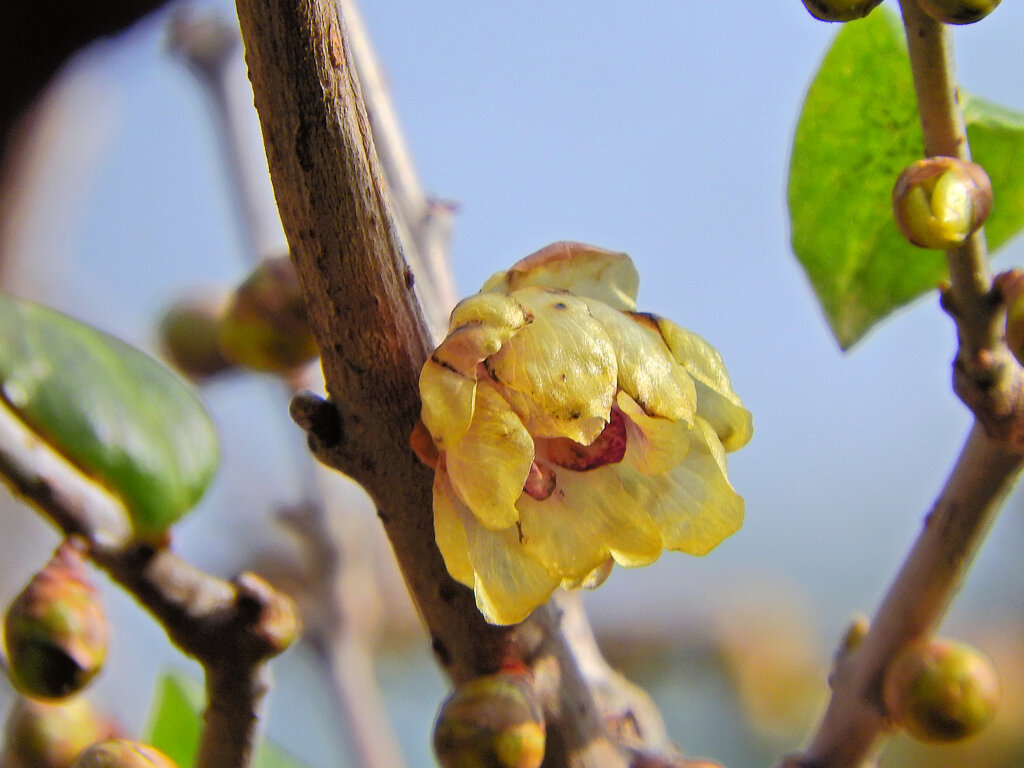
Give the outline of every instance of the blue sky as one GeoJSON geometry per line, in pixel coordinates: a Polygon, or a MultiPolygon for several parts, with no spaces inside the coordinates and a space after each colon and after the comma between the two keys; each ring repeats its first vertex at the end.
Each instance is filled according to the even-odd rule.
{"type": "MultiPolygon", "coordinates": [[[[970,419],[948,387],[955,333],[931,295],[898,314],[845,356],[839,352],[789,247],[784,193],[790,141],[804,91],[836,27],[812,20],[799,1],[622,4],[608,0],[554,0],[544,3],[363,1],[362,11],[388,73],[409,144],[426,189],[459,205],[451,256],[461,295],[473,292],[488,275],[549,242],[572,238],[631,253],[641,273],[640,308],[663,314],[703,335],[719,348],[756,425],[753,443],[730,458],[731,478],[748,503],[745,529],[703,561],[670,554],[645,572],[618,572],[589,601],[599,625],[678,612],[708,616],[725,589],[774,578],[801,586],[827,640],[838,636],[845,616],[872,608],[906,550],[966,435],[970,419]]],[[[87,54],[67,87],[80,96],[60,145],[90,158],[81,172],[52,180],[48,194],[66,201],[34,224],[40,233],[32,260],[69,276],[49,297],[53,302],[139,343],[149,343],[158,310],[192,284],[235,280],[243,270],[242,249],[204,103],[190,76],[165,54],[159,22],[87,54]]],[[[988,20],[956,32],[959,68],[965,88],[1024,112],[1024,81],[1016,67],[1024,7],[1006,2],[988,20]]],[[[1020,601],[1012,564],[1022,534],[1020,498],[1013,498],[967,589],[965,601],[983,608],[981,594],[1020,601]]],[[[220,390],[210,393],[220,420],[245,422],[245,399],[265,396],[257,391],[220,390]]],[[[271,467],[266,474],[277,489],[294,484],[286,469],[271,467]]],[[[998,266],[1024,262],[1020,242],[1007,246],[998,266]]],[[[230,2],[204,3],[231,13],[230,2]]]]}

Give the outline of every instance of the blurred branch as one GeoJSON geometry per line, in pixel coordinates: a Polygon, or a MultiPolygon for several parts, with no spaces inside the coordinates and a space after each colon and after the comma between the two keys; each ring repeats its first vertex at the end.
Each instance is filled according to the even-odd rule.
{"type": "Polygon", "coordinates": [[[0,3],[0,95],[0,156],[8,151],[15,127],[23,114],[67,59],[90,42],[117,33],[165,4],[167,0],[58,0],[54,2],[19,2],[12,1],[0,3]]]}
{"type": "Polygon", "coordinates": [[[244,767],[250,764],[258,736],[259,706],[268,687],[267,660],[285,649],[299,631],[292,602],[252,574],[243,574],[230,583],[202,572],[176,555],[168,546],[131,541],[127,525],[128,515],[120,501],[104,491],[33,434],[11,411],[0,405],[0,472],[15,493],[37,508],[67,536],[77,535],[89,542],[89,557],[152,614],[180,650],[197,659],[204,669],[208,699],[196,768],[244,767]]]}
{"type": "Polygon", "coordinates": [[[512,658],[531,664],[549,724],[546,766],[627,766],[633,753],[610,739],[597,701],[582,672],[577,650],[562,632],[561,612],[551,604],[538,609],[522,626],[500,627],[487,624],[476,608],[472,592],[450,578],[434,542],[432,515],[432,472],[420,464],[407,443],[420,411],[416,377],[432,346],[392,222],[368,120],[349,59],[350,50],[331,0],[238,0],[238,8],[246,54],[278,204],[322,356],[329,402],[309,396],[293,401],[293,417],[308,430],[310,446],[320,460],[361,482],[374,500],[410,590],[426,622],[439,663],[455,683],[495,671],[512,658]]]}
{"type": "MultiPolygon", "coordinates": [[[[863,642],[836,663],[831,702],[806,752],[788,757],[781,765],[788,767],[838,768],[873,763],[882,737],[891,726],[880,694],[887,668],[905,648],[927,640],[939,624],[971,564],[983,538],[1024,464],[1024,373],[1005,343],[1006,308],[989,272],[984,234],[981,230],[947,253],[951,285],[943,291],[943,306],[956,322],[959,342],[954,369],[954,389],[976,416],[976,423],[920,535],[878,609],[863,642]]],[[[971,159],[966,130],[957,96],[951,31],[922,11],[916,0],[900,0],[924,137],[925,155],[971,159]]]]}
{"type": "MultiPolygon", "coordinates": [[[[330,471],[315,461],[304,446],[298,460],[305,499],[283,511],[281,521],[297,535],[308,568],[291,580],[305,623],[304,640],[317,652],[326,668],[342,725],[359,765],[369,768],[398,768],[404,761],[375,676],[373,651],[383,615],[380,567],[366,541],[378,531],[367,529],[374,522],[366,504],[355,504],[334,477],[322,476],[330,471]]],[[[244,115],[230,78],[232,58],[240,43],[237,26],[211,13],[182,8],[171,16],[169,28],[170,49],[193,71],[211,106],[241,227],[247,238],[249,257],[254,263],[267,256],[267,229],[281,227],[276,211],[258,204],[270,182],[264,173],[258,173],[252,157],[262,147],[245,140],[244,115]]],[[[284,395],[284,402],[301,389],[322,390],[322,379],[308,367],[289,379],[275,395],[284,395]]]]}

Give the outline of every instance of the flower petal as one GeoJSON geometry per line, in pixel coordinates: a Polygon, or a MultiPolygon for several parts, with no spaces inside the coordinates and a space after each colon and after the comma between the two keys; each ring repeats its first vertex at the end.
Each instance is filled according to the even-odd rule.
{"type": "MultiPolygon", "coordinates": [[[[702,419],[698,418],[692,431],[693,437],[690,451],[685,460],[666,474],[639,478],[648,498],[648,509],[659,528],[666,548],[677,550],[693,555],[704,555],[741,527],[744,517],[744,501],[732,487],[726,474],[724,452],[713,428],[702,419]]],[[[628,467],[623,467],[623,471],[635,471],[628,467]]]]}
{"type": "Polygon", "coordinates": [[[481,383],[477,390],[475,409],[471,425],[461,439],[446,449],[447,470],[454,490],[479,520],[489,529],[502,529],[515,525],[519,518],[515,505],[516,500],[522,493],[534,459],[534,442],[518,417],[490,383],[481,383]]]}
{"type": "Polygon", "coordinates": [[[627,434],[626,451],[622,460],[647,476],[661,474],[670,470],[684,460],[690,448],[691,428],[687,422],[648,416],[640,406],[624,391],[617,394],[617,405],[626,418],[626,428],[627,434]]]}
{"type": "Polygon", "coordinates": [[[449,573],[454,579],[472,588],[475,581],[475,577],[469,556],[468,541],[459,508],[463,506],[455,495],[443,463],[436,468],[433,486],[433,512],[435,539],[449,573]]]}
{"type": "Polygon", "coordinates": [[[597,437],[608,418],[616,388],[617,373],[615,353],[603,328],[591,315],[586,304],[572,295],[542,288],[526,288],[513,295],[533,317],[533,322],[523,327],[497,353],[486,360],[485,365],[490,376],[508,391],[506,397],[522,418],[531,435],[542,437],[567,437],[585,445],[597,437]]]}
{"type": "Polygon", "coordinates": [[[684,329],[667,319],[651,315],[651,319],[656,323],[674,357],[694,379],[697,393],[697,414],[708,421],[714,428],[726,451],[736,450],[746,444],[752,436],[752,418],[732,389],[729,377],[719,353],[700,336],[684,329]]]}
{"type": "Polygon", "coordinates": [[[475,574],[474,590],[478,608],[489,623],[505,625],[517,623],[523,620],[537,607],[547,601],[554,589],[559,585],[560,579],[551,575],[543,565],[528,554],[520,541],[516,527],[500,531],[491,531],[481,526],[473,515],[463,514],[469,554],[475,574]]]}
{"type": "Polygon", "coordinates": [[[422,404],[421,419],[433,438],[437,447],[442,450],[460,440],[469,428],[472,421],[477,383],[475,378],[470,378],[459,372],[429,359],[424,365],[419,378],[419,387],[422,404]]]}
{"type": "Polygon", "coordinates": [[[482,292],[497,291],[510,293],[529,286],[542,286],[570,291],[576,295],[599,300],[616,309],[627,311],[634,310],[640,277],[628,255],[577,242],[562,241],[547,246],[516,263],[511,269],[495,274],[483,285],[482,292]]]}
{"type": "Polygon", "coordinates": [[[621,565],[632,567],[648,564],[656,560],[662,549],[661,535],[644,506],[628,493],[616,473],[620,463],[582,473],[564,469],[556,470],[557,484],[554,494],[544,501],[537,501],[524,494],[518,502],[525,549],[561,579],[582,580],[610,556],[621,565]]]}
{"type": "Polygon", "coordinates": [[[674,358],[657,327],[650,323],[646,316],[620,312],[593,300],[588,305],[593,315],[603,326],[609,337],[617,357],[618,383],[648,414],[676,420],[691,420],[696,408],[696,393],[693,381],[688,373],[674,358]]]}

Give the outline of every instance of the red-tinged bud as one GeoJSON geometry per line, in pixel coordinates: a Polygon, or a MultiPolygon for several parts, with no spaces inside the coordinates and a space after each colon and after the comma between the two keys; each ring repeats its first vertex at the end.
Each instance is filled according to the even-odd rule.
{"type": "Polygon", "coordinates": [[[434,749],[442,768],[538,768],[543,761],[545,746],[545,725],[542,711],[528,671],[504,671],[475,679],[457,687],[442,706],[435,725],[434,749]]]}
{"type": "Polygon", "coordinates": [[[259,371],[289,375],[317,357],[318,350],[308,322],[305,303],[294,268],[287,256],[264,260],[236,290],[230,302],[220,329],[219,343],[225,358],[237,364],[259,371]]]}
{"type": "Polygon", "coordinates": [[[998,681],[992,664],[980,651],[966,644],[947,640],[938,640],[911,648],[899,656],[885,676],[883,697],[890,716],[913,737],[921,741],[942,742],[955,741],[976,734],[993,719],[999,696],[998,681]]]}
{"type": "Polygon", "coordinates": [[[71,697],[60,702],[50,703],[21,698],[15,701],[8,716],[4,732],[3,756],[0,761],[5,768],[69,768],[80,753],[91,744],[117,736],[120,731],[113,722],[99,715],[91,704],[83,697],[71,697]]]}
{"type": "Polygon", "coordinates": [[[893,206],[895,221],[902,234],[913,244],[920,247],[944,250],[958,245],[983,225],[992,208],[992,191],[991,184],[983,168],[977,164],[949,157],[931,157],[916,162],[903,171],[893,188],[893,206]]]}
{"type": "Polygon", "coordinates": [[[803,0],[806,9],[817,19],[830,22],[843,22],[850,21],[864,17],[880,4],[881,0],[803,0]]]}
{"type": "Polygon", "coordinates": [[[142,744],[125,740],[113,739],[93,745],[81,754],[73,765],[73,768],[177,768],[176,764],[167,756],[155,748],[142,744]]]}
{"type": "Polygon", "coordinates": [[[919,5],[928,14],[937,20],[949,24],[961,25],[977,22],[993,11],[999,4],[1001,0],[918,0],[919,5]]]}
{"type": "Polygon", "coordinates": [[[233,364],[224,357],[219,344],[220,327],[226,307],[226,298],[197,297],[182,300],[171,306],[160,321],[158,332],[161,346],[166,357],[175,367],[192,380],[199,381],[231,368],[233,364]]]}
{"type": "Polygon", "coordinates": [[[65,697],[81,689],[99,672],[105,658],[108,633],[107,621],[96,591],[88,580],[83,545],[70,539],[60,546],[51,560],[29,583],[8,609],[4,625],[5,640],[12,683],[20,692],[32,698],[49,699],[65,697]]]}

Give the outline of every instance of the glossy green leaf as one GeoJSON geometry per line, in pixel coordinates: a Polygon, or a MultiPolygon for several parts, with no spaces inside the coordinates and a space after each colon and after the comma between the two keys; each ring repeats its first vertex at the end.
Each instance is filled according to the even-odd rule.
{"type": "MultiPolygon", "coordinates": [[[[912,246],[901,237],[891,217],[891,190],[902,169],[922,156],[923,142],[902,25],[894,15],[881,9],[840,29],[808,91],[796,131],[790,169],[788,195],[793,250],[805,270],[839,345],[845,350],[862,337],[872,325],[935,286],[946,277],[945,254],[912,246]]],[[[1018,160],[1024,155],[1024,117],[965,94],[963,98],[973,156],[988,171],[996,197],[987,229],[990,246],[998,247],[1024,227],[1024,168],[1018,160]]]]}
{"type": "MultiPolygon", "coordinates": [[[[179,673],[167,673],[158,682],[149,726],[145,742],[160,750],[182,767],[193,765],[197,754],[201,735],[201,715],[204,699],[201,684],[179,673]]],[[[271,743],[265,742],[258,748],[253,768],[306,768],[305,764],[271,743]]]]}
{"type": "Polygon", "coordinates": [[[194,506],[209,485],[219,460],[216,433],[198,398],[180,378],[152,358],[121,341],[48,308],[0,295],[0,395],[33,431],[90,476],[120,497],[128,508],[136,535],[145,539],[158,535],[194,506]]]}

